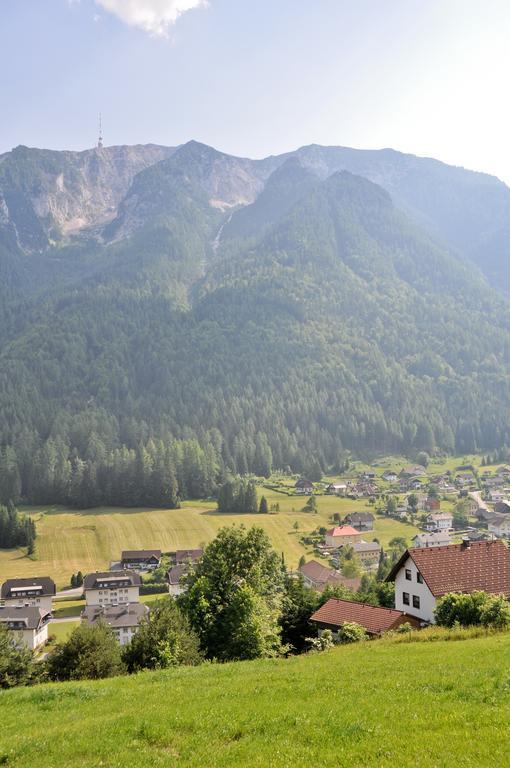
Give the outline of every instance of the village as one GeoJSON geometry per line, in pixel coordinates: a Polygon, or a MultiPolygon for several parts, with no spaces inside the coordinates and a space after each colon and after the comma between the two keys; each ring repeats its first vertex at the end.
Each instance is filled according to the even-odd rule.
{"type": "MultiPolygon", "coordinates": [[[[303,556],[291,575],[319,593],[340,587],[348,593],[359,592],[363,576],[379,573],[386,553],[376,535],[378,519],[386,517],[413,522],[414,536],[400,538],[384,580],[395,585],[394,605],[390,607],[357,602],[353,599],[331,597],[310,617],[319,634],[326,628],[336,632],[346,622],[356,622],[372,637],[406,624],[416,629],[433,623],[437,599],[449,592],[473,593],[478,590],[510,598],[510,553],[504,540],[510,536],[510,471],[506,466],[480,472],[470,465],[438,474],[416,463],[394,471],[390,469],[377,472],[364,469],[355,476],[333,482],[314,483],[300,476],[292,487],[293,498],[306,497],[313,508],[323,495],[360,502],[360,511],[331,514],[332,526],[302,535],[304,543],[312,546],[315,557],[307,559],[303,556]]],[[[92,626],[105,621],[123,647],[129,643],[142,622],[150,620],[150,602],[167,594],[175,599],[187,589],[187,576],[204,555],[202,546],[168,552],[157,549],[124,550],[104,571],[74,575],[70,589],[58,591],[54,579],[49,575],[6,578],[0,589],[0,622],[16,633],[19,642],[42,654],[62,622],[71,627],[79,622],[92,626]]]]}

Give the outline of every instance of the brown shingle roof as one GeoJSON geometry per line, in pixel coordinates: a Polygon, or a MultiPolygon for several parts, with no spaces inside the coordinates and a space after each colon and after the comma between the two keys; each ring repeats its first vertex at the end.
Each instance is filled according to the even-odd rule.
{"type": "Polygon", "coordinates": [[[56,589],[54,581],[49,577],[36,577],[32,578],[22,578],[8,579],[2,584],[1,591],[1,597],[4,599],[19,597],[19,592],[26,591],[34,595],[40,596],[55,595],[56,589]]]}
{"type": "Polygon", "coordinates": [[[339,599],[331,598],[311,616],[311,620],[323,625],[334,627],[339,627],[346,622],[354,622],[364,627],[368,633],[377,635],[394,628],[407,621],[414,626],[419,626],[419,622],[415,619],[400,611],[392,609],[339,599]]]}
{"type": "Polygon", "coordinates": [[[141,585],[141,576],[133,571],[127,570],[119,571],[99,572],[86,575],[84,581],[84,589],[104,589],[122,587],[137,586],[141,585]]]}
{"type": "Polygon", "coordinates": [[[502,541],[483,541],[472,543],[468,546],[461,544],[408,550],[394,566],[386,580],[393,581],[397,573],[404,564],[408,557],[411,557],[433,595],[438,597],[450,592],[463,592],[484,591],[495,594],[501,593],[510,599],[510,551],[502,541]]]}
{"type": "Polygon", "coordinates": [[[361,583],[361,579],[357,577],[350,579],[343,576],[340,573],[333,571],[314,560],[312,560],[300,567],[299,571],[311,581],[314,583],[315,587],[322,591],[327,586],[343,586],[356,592],[360,587],[361,583]]]}
{"type": "Polygon", "coordinates": [[[149,559],[153,557],[159,560],[162,554],[161,550],[153,549],[149,549],[145,550],[127,550],[122,552],[121,556],[121,560],[145,560],[149,559]]]}

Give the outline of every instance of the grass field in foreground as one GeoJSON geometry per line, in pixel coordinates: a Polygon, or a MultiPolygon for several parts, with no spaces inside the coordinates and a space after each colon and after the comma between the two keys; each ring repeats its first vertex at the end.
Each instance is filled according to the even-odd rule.
{"type": "Polygon", "coordinates": [[[104,681],[49,685],[0,693],[0,761],[18,767],[55,768],[106,766],[113,768],[179,767],[232,768],[257,766],[267,768],[392,767],[435,768],[505,766],[510,764],[508,724],[510,717],[510,634],[452,642],[396,644],[385,641],[338,648],[324,654],[278,660],[184,668],[104,681]]]}
{"type": "MultiPolygon", "coordinates": [[[[0,551],[0,581],[12,577],[48,575],[54,578],[59,588],[68,585],[71,574],[80,570],[85,573],[107,568],[111,560],[118,559],[123,549],[158,548],[167,551],[183,548],[197,547],[210,541],[222,526],[242,523],[247,526],[258,525],[266,530],[276,550],[283,553],[287,564],[295,568],[302,554],[310,554],[299,541],[301,534],[320,526],[329,526],[331,514],[371,509],[365,500],[356,501],[330,496],[318,497],[318,514],[300,512],[307,498],[285,495],[259,488],[259,497],[263,493],[270,503],[280,503],[280,513],[275,515],[217,514],[214,502],[185,502],[180,510],[102,508],[82,511],[59,508],[37,508],[27,509],[34,517],[37,527],[36,554],[29,558],[20,550],[0,551]],[[298,532],[293,527],[295,521],[299,526],[298,532]]],[[[410,540],[417,530],[413,526],[390,519],[377,517],[375,530],[366,534],[368,541],[377,536],[385,547],[393,536],[403,536],[410,540]]]]}

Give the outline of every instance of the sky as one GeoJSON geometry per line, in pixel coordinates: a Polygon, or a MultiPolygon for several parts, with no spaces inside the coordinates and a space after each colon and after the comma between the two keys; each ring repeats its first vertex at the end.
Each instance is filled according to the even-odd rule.
{"type": "Polygon", "coordinates": [[[0,153],[20,144],[55,149],[84,149],[97,143],[98,113],[102,112],[104,144],[156,143],[175,146],[193,138],[233,154],[258,158],[313,143],[368,148],[388,147],[495,174],[510,184],[510,102],[508,92],[510,65],[510,3],[506,0],[197,0],[0,0],[0,153]]]}

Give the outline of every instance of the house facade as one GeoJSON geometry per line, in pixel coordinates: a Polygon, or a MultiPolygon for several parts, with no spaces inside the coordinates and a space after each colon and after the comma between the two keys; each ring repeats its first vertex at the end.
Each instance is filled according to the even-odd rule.
{"type": "Polygon", "coordinates": [[[510,538],[510,518],[505,516],[506,517],[494,517],[488,521],[488,532],[500,538],[510,538]]]}
{"type": "Polygon", "coordinates": [[[472,542],[467,537],[462,543],[442,547],[418,548],[407,550],[393,567],[386,580],[395,582],[395,609],[404,610],[426,623],[435,623],[434,612],[438,598],[450,592],[469,593],[476,591],[483,591],[494,594],[504,594],[506,598],[510,599],[510,551],[501,540],[472,542]]]}
{"type": "Polygon", "coordinates": [[[24,645],[31,650],[36,650],[44,645],[48,639],[48,625],[51,618],[51,610],[47,610],[39,607],[27,606],[5,606],[0,607],[0,623],[4,625],[14,633],[16,644],[21,646],[24,645]]]}
{"type": "Polygon", "coordinates": [[[346,544],[352,545],[356,542],[361,540],[362,536],[361,532],[357,530],[351,525],[335,526],[328,530],[325,535],[325,546],[333,548],[337,548],[346,544]]]}
{"type": "Polygon", "coordinates": [[[139,602],[139,593],[141,582],[140,575],[132,571],[125,570],[124,572],[114,571],[104,572],[89,574],[85,577],[83,588],[87,606],[98,606],[113,605],[139,602]]]}
{"type": "Polygon", "coordinates": [[[121,557],[121,567],[124,569],[128,569],[136,571],[148,571],[156,569],[160,564],[162,555],[161,550],[130,550],[126,551],[123,551],[121,557]]]}
{"type": "Polygon", "coordinates": [[[294,489],[296,494],[308,494],[308,495],[313,493],[313,483],[305,478],[300,478],[295,484],[294,489]]]}
{"type": "Polygon", "coordinates": [[[138,630],[142,621],[149,619],[149,609],[146,605],[139,603],[132,603],[125,605],[108,605],[104,606],[94,605],[88,605],[83,611],[81,615],[81,621],[89,625],[93,626],[101,621],[106,623],[112,630],[119,643],[123,646],[129,643],[138,630]]]}
{"type": "Polygon", "coordinates": [[[449,531],[453,525],[453,516],[447,513],[432,513],[427,516],[424,528],[431,532],[440,532],[449,531]]]}
{"type": "Polygon", "coordinates": [[[445,531],[444,532],[428,533],[424,533],[415,535],[412,540],[413,542],[413,546],[418,548],[421,547],[444,546],[450,545],[451,541],[449,532],[445,531]]]}
{"type": "Polygon", "coordinates": [[[177,596],[186,592],[186,587],[184,583],[184,579],[190,568],[184,563],[172,566],[167,573],[168,591],[170,595],[177,596]]]}
{"type": "Polygon", "coordinates": [[[48,577],[36,577],[32,578],[10,579],[3,583],[0,592],[0,605],[5,606],[34,607],[40,608],[49,613],[52,611],[52,602],[56,592],[56,587],[54,581],[48,577]]]}
{"type": "Polygon", "coordinates": [[[378,564],[381,552],[381,545],[377,542],[371,542],[362,541],[353,543],[353,548],[355,553],[364,567],[371,567],[378,564]]]}
{"type": "Polygon", "coordinates": [[[345,523],[352,526],[354,528],[359,531],[369,531],[373,530],[374,524],[374,515],[368,512],[355,512],[348,514],[345,518],[345,523]]]}

